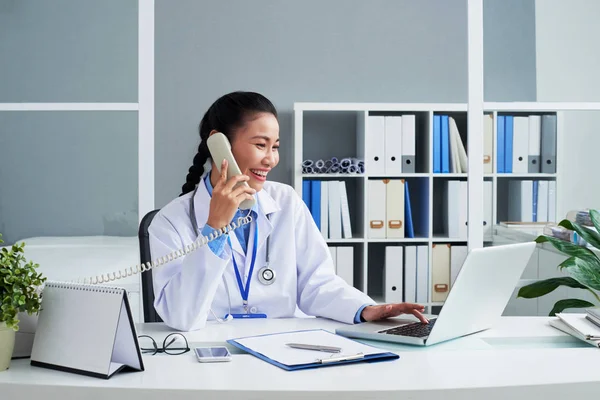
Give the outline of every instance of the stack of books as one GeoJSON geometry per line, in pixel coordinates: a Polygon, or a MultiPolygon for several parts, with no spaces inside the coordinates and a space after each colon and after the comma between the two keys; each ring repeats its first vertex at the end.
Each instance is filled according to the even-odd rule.
{"type": "Polygon", "coordinates": [[[586,313],[556,313],[557,318],[550,320],[550,325],[583,341],[589,344],[600,348],[600,309],[598,308],[586,309],[586,313]]]}

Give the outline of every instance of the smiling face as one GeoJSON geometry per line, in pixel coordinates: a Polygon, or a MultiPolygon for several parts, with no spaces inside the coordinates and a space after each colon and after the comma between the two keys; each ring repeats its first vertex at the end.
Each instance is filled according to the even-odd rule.
{"type": "MultiPolygon", "coordinates": [[[[257,191],[261,190],[267,178],[267,174],[279,163],[279,125],[277,119],[273,114],[267,113],[259,113],[254,115],[246,121],[244,125],[235,132],[231,145],[234,157],[242,173],[246,173],[250,178],[248,185],[257,191]]],[[[217,170],[213,164],[213,175],[217,170]]],[[[211,181],[216,182],[215,177],[211,176],[211,181]]]]}

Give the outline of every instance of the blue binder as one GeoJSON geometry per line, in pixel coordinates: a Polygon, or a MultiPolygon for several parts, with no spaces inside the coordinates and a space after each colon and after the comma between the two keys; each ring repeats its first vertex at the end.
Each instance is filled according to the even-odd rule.
{"type": "Polygon", "coordinates": [[[449,123],[449,115],[442,115],[441,118],[441,165],[442,173],[450,173],[450,146],[449,123]]]}
{"type": "Polygon", "coordinates": [[[441,115],[434,115],[433,141],[433,173],[441,173],[441,115]]]}
{"type": "Polygon", "coordinates": [[[412,215],[412,209],[411,205],[409,189],[409,185],[408,181],[405,181],[405,236],[408,238],[415,238],[414,229],[412,215]]]}
{"type": "MultiPolygon", "coordinates": [[[[255,337],[274,336],[282,334],[288,334],[306,332],[324,332],[338,337],[342,340],[353,340],[322,329],[314,329],[310,330],[306,330],[290,332],[281,332],[261,335],[243,338],[231,339],[227,340],[228,343],[251,354],[256,357],[271,364],[288,371],[316,368],[362,362],[375,362],[399,359],[399,355],[394,353],[383,351],[379,353],[365,355],[358,358],[354,358],[355,354],[348,354],[338,355],[330,353],[320,352],[313,352],[315,361],[308,363],[291,365],[287,365],[268,357],[261,353],[239,343],[238,340],[255,337]],[[316,361],[318,360],[324,360],[324,362],[316,361]],[[331,361],[332,359],[337,361],[331,361]]],[[[310,350],[296,350],[303,352],[310,350]]],[[[372,348],[376,350],[380,349],[372,348]]]]}
{"type": "Polygon", "coordinates": [[[514,121],[513,116],[505,116],[505,138],[504,136],[505,144],[505,150],[504,155],[505,159],[504,164],[504,173],[513,173],[513,137],[514,121]]]}
{"type": "Polygon", "coordinates": [[[497,119],[497,170],[498,173],[505,173],[505,117],[500,115],[499,115],[497,119]]]}

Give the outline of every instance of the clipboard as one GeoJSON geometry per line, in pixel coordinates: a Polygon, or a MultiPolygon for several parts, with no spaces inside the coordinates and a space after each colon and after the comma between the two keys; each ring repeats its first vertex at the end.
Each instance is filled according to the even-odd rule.
{"type": "Polygon", "coordinates": [[[274,333],[226,340],[228,343],[250,354],[282,369],[289,371],[339,365],[362,362],[375,362],[399,359],[399,355],[376,348],[336,334],[323,329],[315,329],[311,330],[305,330],[274,333]],[[338,347],[342,350],[338,353],[331,353],[287,347],[285,343],[302,343],[338,347]]]}

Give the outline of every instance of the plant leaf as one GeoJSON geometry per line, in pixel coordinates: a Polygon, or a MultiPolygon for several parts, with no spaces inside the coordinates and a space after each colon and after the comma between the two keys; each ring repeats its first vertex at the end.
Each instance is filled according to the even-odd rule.
{"type": "Polygon", "coordinates": [[[551,311],[550,310],[549,316],[555,316],[556,313],[559,313],[568,308],[583,308],[594,307],[594,304],[584,300],[576,299],[562,299],[564,300],[557,301],[551,311]]]}
{"type": "Polygon", "coordinates": [[[594,253],[589,249],[585,247],[574,244],[560,239],[545,235],[541,235],[534,240],[538,243],[550,242],[556,249],[567,255],[584,259],[590,260],[591,262],[595,262],[600,268],[600,261],[594,253]]]}
{"type": "Polygon", "coordinates": [[[559,225],[564,227],[567,229],[576,231],[584,240],[597,249],[600,249],[600,234],[579,224],[572,222],[568,220],[562,220],[559,225]]]}
{"type": "Polygon", "coordinates": [[[592,222],[597,231],[600,232],[600,213],[598,210],[592,209],[589,211],[589,215],[592,222]]]}
{"type": "Polygon", "coordinates": [[[538,281],[520,288],[517,297],[528,298],[528,299],[540,297],[553,291],[561,285],[570,287],[572,288],[589,289],[573,278],[569,277],[561,277],[559,278],[552,278],[540,281],[538,281]]]}
{"type": "Polygon", "coordinates": [[[600,267],[592,263],[590,263],[585,260],[575,257],[570,257],[559,265],[560,269],[566,268],[568,273],[576,280],[583,285],[596,290],[600,290],[600,267]]]}

